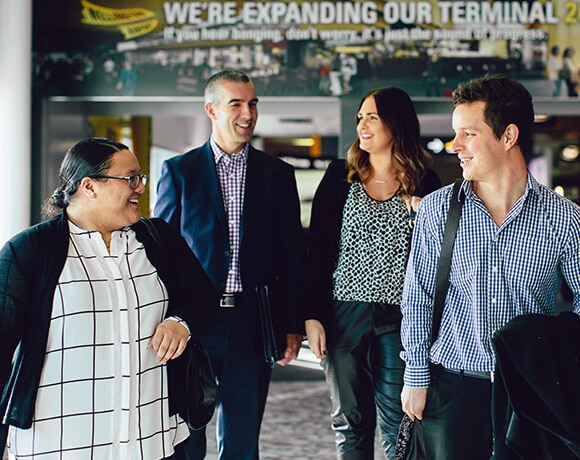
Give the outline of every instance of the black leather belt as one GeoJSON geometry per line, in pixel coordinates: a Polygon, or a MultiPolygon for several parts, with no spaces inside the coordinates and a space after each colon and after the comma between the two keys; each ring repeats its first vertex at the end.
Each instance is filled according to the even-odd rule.
{"type": "Polygon", "coordinates": [[[242,293],[223,293],[220,299],[219,306],[223,308],[231,308],[235,307],[239,303],[241,299],[240,294],[242,293]]]}
{"type": "Polygon", "coordinates": [[[469,377],[488,380],[493,381],[493,375],[491,372],[483,371],[477,371],[463,370],[453,369],[442,367],[442,370],[446,371],[453,374],[460,375],[463,377],[469,377]]]}

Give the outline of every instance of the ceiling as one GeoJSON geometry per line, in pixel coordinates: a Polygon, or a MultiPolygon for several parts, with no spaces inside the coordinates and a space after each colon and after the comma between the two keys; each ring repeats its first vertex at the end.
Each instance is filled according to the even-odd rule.
{"type": "MultiPolygon", "coordinates": [[[[260,99],[258,122],[255,133],[259,137],[287,137],[330,136],[344,137],[345,141],[356,136],[354,125],[354,114],[359,103],[358,99],[351,100],[335,97],[265,97],[260,99]],[[344,119],[340,118],[342,113],[346,114],[344,119]]],[[[147,115],[167,121],[164,131],[170,131],[174,120],[183,123],[191,123],[187,131],[196,133],[194,143],[199,143],[200,139],[206,138],[211,128],[203,106],[203,99],[198,97],[133,97],[122,101],[117,98],[103,97],[78,98],[73,97],[52,97],[48,106],[51,113],[69,114],[75,112],[96,115],[147,115]]],[[[552,98],[535,98],[534,103],[536,113],[549,115],[546,123],[536,125],[537,133],[549,138],[578,137],[578,101],[568,99],[556,100],[552,98]]],[[[452,102],[447,98],[414,98],[414,102],[420,122],[422,136],[453,136],[451,125],[452,102]]],[[[192,142],[191,136],[183,140],[184,143],[192,142]]],[[[167,137],[176,138],[167,133],[167,137]]]]}
{"type": "MultiPolygon", "coordinates": [[[[335,114],[328,114],[323,116],[315,115],[306,115],[298,117],[282,114],[276,114],[260,113],[257,127],[255,133],[261,137],[304,137],[316,135],[323,136],[338,136],[341,128],[341,120],[339,112],[335,114]]],[[[421,129],[422,136],[448,135],[452,135],[451,122],[451,116],[447,114],[420,114],[418,117],[420,121],[421,129]]]]}

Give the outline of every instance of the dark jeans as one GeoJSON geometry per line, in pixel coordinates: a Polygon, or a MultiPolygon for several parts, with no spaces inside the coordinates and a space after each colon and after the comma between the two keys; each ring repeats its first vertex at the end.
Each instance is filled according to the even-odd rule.
{"type": "Polygon", "coordinates": [[[384,325],[384,309],[394,307],[375,303],[336,301],[335,306],[335,319],[328,329],[328,355],[322,362],[330,392],[332,405],[332,427],[336,434],[337,458],[352,460],[372,459],[374,455],[374,438],[377,420],[381,437],[381,443],[388,459],[393,459],[398,430],[402,416],[400,395],[403,382],[404,363],[399,356],[402,347],[400,337],[400,325],[398,315],[389,315],[396,323],[384,325]]]}
{"type": "Polygon", "coordinates": [[[443,370],[440,366],[434,366],[431,373],[431,384],[428,391],[422,426],[426,444],[428,460],[489,460],[492,454],[492,431],[491,400],[492,384],[490,380],[464,376],[453,374],[443,370]]]}
{"type": "MultiPolygon", "coordinates": [[[[258,460],[259,434],[271,376],[271,368],[266,363],[263,353],[256,352],[252,344],[246,315],[243,305],[232,308],[222,308],[211,330],[200,339],[208,349],[214,370],[219,382],[216,404],[216,428],[218,460],[258,460]]],[[[185,446],[186,460],[197,460],[204,459],[206,455],[206,428],[195,431],[191,430],[189,440],[185,446]]]]}
{"type": "Polygon", "coordinates": [[[571,97],[577,97],[578,95],[578,93],[576,87],[576,83],[570,80],[565,80],[565,83],[567,87],[568,91],[568,96],[571,97]]]}

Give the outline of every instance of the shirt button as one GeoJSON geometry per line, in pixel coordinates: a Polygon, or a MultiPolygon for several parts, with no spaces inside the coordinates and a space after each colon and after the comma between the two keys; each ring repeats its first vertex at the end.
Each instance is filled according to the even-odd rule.
{"type": "Polygon", "coordinates": [[[497,273],[498,271],[497,267],[494,266],[492,269],[493,274],[494,273],[497,273]]]}
{"type": "Polygon", "coordinates": [[[229,251],[225,251],[224,254],[227,258],[228,257],[230,256],[230,252],[229,251]]]}
{"type": "Polygon", "coordinates": [[[496,298],[492,298],[492,304],[496,304],[497,301],[496,298]]]}

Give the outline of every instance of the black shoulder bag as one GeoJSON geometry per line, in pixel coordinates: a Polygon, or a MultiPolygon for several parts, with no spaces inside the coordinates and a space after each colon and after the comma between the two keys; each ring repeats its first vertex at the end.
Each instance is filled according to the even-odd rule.
{"type": "MultiPolygon", "coordinates": [[[[431,341],[431,346],[435,341],[439,332],[449,280],[451,260],[464,197],[459,194],[460,189],[463,179],[455,179],[448,215],[445,226],[443,239],[436,277],[436,283],[433,302],[433,311],[431,341]]],[[[404,414],[400,426],[396,445],[395,460],[427,460],[421,424],[411,421],[408,415],[404,414]]]]}
{"type": "MultiPolygon", "coordinates": [[[[184,354],[186,359],[185,382],[186,405],[179,413],[191,430],[198,430],[204,428],[210,421],[215,411],[217,388],[217,382],[213,370],[209,353],[198,337],[191,336],[184,354]]],[[[147,218],[140,219],[145,225],[151,237],[160,249],[163,262],[169,270],[170,265],[159,234],[154,224],[147,218]]]]}
{"type": "Polygon", "coordinates": [[[436,279],[436,285],[434,294],[431,342],[432,346],[438,335],[443,312],[444,303],[447,293],[449,279],[451,260],[459,221],[461,214],[463,201],[464,197],[459,194],[460,189],[463,179],[456,179],[453,189],[448,215],[446,222],[442,244],[436,279]]]}

